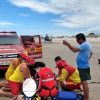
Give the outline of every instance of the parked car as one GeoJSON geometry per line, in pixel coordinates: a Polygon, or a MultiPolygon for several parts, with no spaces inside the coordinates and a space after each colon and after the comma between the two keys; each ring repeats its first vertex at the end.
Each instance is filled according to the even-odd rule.
{"type": "Polygon", "coordinates": [[[33,41],[33,44],[30,46],[34,46],[35,53],[31,54],[33,53],[29,54],[30,58],[31,57],[35,59],[37,58],[41,58],[42,56],[42,48],[41,39],[39,35],[35,36],[23,36],[19,37],[15,31],[9,31],[11,32],[3,31],[1,32],[0,33],[0,70],[7,70],[8,67],[12,60],[17,57],[19,53],[26,53],[28,54],[28,53],[25,48],[24,43],[25,40],[25,39],[30,38],[29,37],[32,37],[33,41]],[[24,42],[23,39],[23,37],[26,37],[28,38],[26,38],[24,39],[24,42]]]}

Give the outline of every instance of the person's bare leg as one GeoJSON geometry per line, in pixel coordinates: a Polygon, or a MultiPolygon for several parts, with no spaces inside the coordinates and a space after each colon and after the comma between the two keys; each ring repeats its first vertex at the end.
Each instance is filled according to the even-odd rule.
{"type": "Polygon", "coordinates": [[[23,95],[20,95],[13,97],[13,100],[24,100],[24,96],[23,95]]]}
{"type": "Polygon", "coordinates": [[[9,93],[10,89],[10,88],[7,80],[4,80],[0,81],[0,86],[1,90],[6,92],[7,90],[9,93]]]}
{"type": "Polygon", "coordinates": [[[11,92],[11,88],[9,87],[1,87],[2,90],[6,92],[11,92]]]}
{"type": "Polygon", "coordinates": [[[0,81],[0,87],[9,87],[8,82],[9,81],[4,80],[2,81],[0,81]]]}
{"type": "Polygon", "coordinates": [[[89,100],[89,89],[87,81],[83,81],[82,83],[84,95],[84,100],[89,100]]]}
{"type": "Polygon", "coordinates": [[[0,95],[2,96],[13,97],[11,93],[12,92],[6,92],[1,89],[0,90],[0,95]]]}

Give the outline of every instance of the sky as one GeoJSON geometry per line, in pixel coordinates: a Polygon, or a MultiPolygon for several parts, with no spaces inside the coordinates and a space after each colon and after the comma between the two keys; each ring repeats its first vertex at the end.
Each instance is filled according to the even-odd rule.
{"type": "Polygon", "coordinates": [[[16,31],[19,35],[23,35],[38,34],[43,35],[47,34],[52,35],[59,35],[70,36],[75,35],[82,32],[85,34],[87,34],[93,32],[97,34],[100,34],[100,0],[0,0],[0,31],[16,31]]]}

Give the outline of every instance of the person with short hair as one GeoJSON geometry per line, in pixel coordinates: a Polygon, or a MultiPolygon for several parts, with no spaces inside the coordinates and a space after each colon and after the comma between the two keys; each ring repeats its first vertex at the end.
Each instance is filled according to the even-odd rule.
{"type": "Polygon", "coordinates": [[[41,62],[36,62],[35,66],[37,67],[37,72],[41,81],[39,91],[38,89],[38,93],[41,98],[41,100],[47,100],[50,95],[51,99],[52,100],[56,100],[53,98],[57,95],[58,91],[56,86],[57,84],[56,85],[55,75],[53,71],[52,72],[51,68],[45,66],[45,63],[41,62]]]}
{"type": "Polygon", "coordinates": [[[55,57],[56,68],[58,68],[58,76],[56,78],[57,81],[61,83],[60,84],[62,88],[62,90],[67,90],[72,91],[76,89],[80,89],[78,90],[82,89],[80,88],[81,82],[79,75],[79,73],[76,67],[73,66],[68,64],[65,60],[61,60],[63,59],[59,56],[55,57]]]}
{"type": "Polygon", "coordinates": [[[83,88],[84,94],[84,100],[89,100],[89,89],[88,85],[87,80],[90,80],[91,79],[90,70],[90,66],[89,61],[92,55],[92,48],[91,44],[87,41],[85,35],[82,33],[80,33],[76,35],[76,40],[79,45],[79,47],[76,47],[70,44],[70,43],[65,40],[63,40],[63,44],[67,46],[68,46],[69,49],[74,52],[79,52],[77,56],[77,59],[76,60],[80,76],[83,88]]]}

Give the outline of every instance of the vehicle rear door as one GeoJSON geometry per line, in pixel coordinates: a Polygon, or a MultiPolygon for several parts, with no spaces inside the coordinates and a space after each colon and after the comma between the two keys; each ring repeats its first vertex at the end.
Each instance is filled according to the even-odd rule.
{"type": "Polygon", "coordinates": [[[20,37],[24,47],[27,53],[30,57],[35,59],[40,58],[42,58],[42,46],[41,39],[40,35],[37,35],[33,36],[22,36],[20,37]]]}

